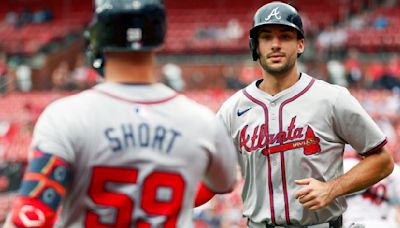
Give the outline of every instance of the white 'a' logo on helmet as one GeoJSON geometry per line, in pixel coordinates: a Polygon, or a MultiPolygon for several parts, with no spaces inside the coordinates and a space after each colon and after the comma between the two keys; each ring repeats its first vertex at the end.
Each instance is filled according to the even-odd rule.
{"type": "Polygon", "coordinates": [[[276,19],[280,20],[281,19],[280,12],[279,10],[278,12],[278,8],[280,7],[275,7],[277,8],[274,8],[268,16],[269,17],[265,18],[266,21],[270,20],[273,15],[276,19]]]}

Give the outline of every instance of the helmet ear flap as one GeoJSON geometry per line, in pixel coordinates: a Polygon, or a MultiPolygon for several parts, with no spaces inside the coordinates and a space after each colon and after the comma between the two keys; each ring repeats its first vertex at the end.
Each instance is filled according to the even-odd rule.
{"type": "Polygon", "coordinates": [[[86,49],[86,53],[85,51],[86,58],[90,64],[91,66],[100,76],[104,77],[104,71],[105,59],[103,55],[102,54],[98,54],[96,55],[93,50],[89,47],[87,48],[86,49]]]}
{"type": "Polygon", "coordinates": [[[93,44],[92,46],[90,40],[90,30],[94,28],[93,27],[89,27],[84,33],[85,41],[85,55],[86,59],[90,65],[100,76],[104,77],[104,69],[105,59],[101,50],[93,48],[93,44]]]}
{"type": "Polygon", "coordinates": [[[259,55],[257,51],[257,49],[258,43],[256,39],[252,38],[250,38],[249,41],[250,51],[251,49],[253,61],[257,61],[259,57],[259,55]]]}

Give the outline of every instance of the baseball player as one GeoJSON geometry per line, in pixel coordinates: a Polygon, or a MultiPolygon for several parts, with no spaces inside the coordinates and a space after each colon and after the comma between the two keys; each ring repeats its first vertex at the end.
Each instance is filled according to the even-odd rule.
{"type": "Polygon", "coordinates": [[[255,81],[229,98],[218,111],[218,117],[222,119],[237,148],[241,170],[244,180],[242,196],[244,207],[243,214],[248,220],[248,227],[311,227],[315,228],[330,227],[342,227],[342,214],[346,208],[345,194],[354,192],[372,185],[391,173],[393,166],[393,161],[385,146],[386,138],[370,117],[348,90],[339,86],[329,84],[297,70],[297,58],[304,50],[305,44],[301,18],[295,8],[282,2],[272,2],[263,6],[255,13],[253,26],[250,30],[250,44],[253,60],[258,61],[263,70],[262,79],[255,81]],[[343,161],[342,157],[345,144],[351,144],[365,159],[349,171],[343,175],[343,161]]]}
{"type": "MultiPolygon", "coordinates": [[[[350,227],[351,224],[356,223],[363,224],[365,228],[375,228],[379,227],[390,228],[397,228],[400,224],[397,223],[394,206],[400,206],[400,169],[398,165],[395,165],[392,173],[387,177],[370,187],[357,193],[349,195],[346,198],[348,205],[347,209],[343,216],[344,227],[350,227]]],[[[352,156],[344,158],[344,172],[349,170],[360,162],[362,158],[358,156],[352,156]]]]}
{"type": "Polygon", "coordinates": [[[237,158],[234,147],[223,125],[217,118],[212,111],[179,94],[162,84],[156,82],[153,72],[154,66],[154,50],[163,43],[166,28],[165,8],[162,0],[96,0],[94,21],[88,30],[91,50],[99,66],[106,60],[104,66],[105,82],[79,94],[56,101],[47,108],[39,119],[35,128],[30,155],[29,165],[20,189],[20,195],[14,204],[6,226],[31,227],[52,227],[58,207],[62,204],[62,209],[54,226],[59,227],[192,227],[192,209],[194,205],[194,197],[199,181],[214,191],[222,193],[231,192],[236,181],[236,171],[237,158]]]}

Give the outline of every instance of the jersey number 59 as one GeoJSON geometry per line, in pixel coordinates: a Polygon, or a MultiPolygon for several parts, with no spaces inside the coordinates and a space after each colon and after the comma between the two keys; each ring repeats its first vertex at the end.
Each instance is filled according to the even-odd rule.
{"type": "MultiPolygon", "coordinates": [[[[89,196],[98,208],[112,208],[115,212],[115,216],[112,220],[105,218],[90,209],[87,213],[85,223],[85,227],[138,227],[143,228],[152,227],[148,221],[142,220],[133,221],[132,218],[135,204],[131,197],[125,194],[112,192],[108,191],[106,186],[111,183],[118,184],[137,184],[138,174],[139,170],[130,168],[100,167],[94,167],[90,185],[88,191],[89,196]]],[[[183,199],[183,195],[185,186],[185,182],[180,174],[169,172],[154,171],[143,180],[139,205],[146,214],[146,218],[164,216],[164,222],[163,227],[176,227],[176,223],[183,199]],[[168,188],[171,194],[168,200],[157,198],[157,191],[168,188]]]]}

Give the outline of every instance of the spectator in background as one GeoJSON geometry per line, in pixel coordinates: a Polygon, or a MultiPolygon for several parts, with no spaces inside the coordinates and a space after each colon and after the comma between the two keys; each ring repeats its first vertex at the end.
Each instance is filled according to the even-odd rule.
{"type": "Polygon", "coordinates": [[[69,79],[69,72],[70,74],[68,63],[65,61],[61,61],[63,62],[60,62],[56,69],[53,71],[52,76],[52,89],[55,90],[65,90],[69,79]]]}
{"type": "Polygon", "coordinates": [[[342,53],[342,54],[346,52],[345,47],[348,37],[347,31],[344,29],[340,27],[333,29],[333,33],[331,37],[331,50],[336,53],[342,53]]]}
{"type": "Polygon", "coordinates": [[[52,11],[48,8],[44,8],[42,9],[37,11],[33,14],[33,18],[32,22],[35,23],[42,23],[50,21],[53,19],[53,15],[52,11]]]}
{"type": "Polygon", "coordinates": [[[346,59],[344,65],[345,65],[346,77],[350,87],[359,88],[361,87],[362,79],[361,65],[360,67],[358,52],[355,50],[350,50],[349,53],[349,58],[346,59]]]}
{"type": "Polygon", "coordinates": [[[252,63],[248,62],[241,67],[239,76],[239,80],[247,84],[252,82],[252,81],[256,79],[262,75],[262,71],[257,66],[252,63]]]}
{"type": "Polygon", "coordinates": [[[12,11],[11,11],[7,13],[5,17],[5,22],[10,25],[15,26],[17,24],[18,18],[18,14],[16,12],[12,11]]]}
{"type": "Polygon", "coordinates": [[[373,22],[373,27],[377,30],[381,30],[385,28],[389,25],[389,22],[386,16],[380,15],[382,16],[378,16],[373,22]]]}
{"type": "Polygon", "coordinates": [[[11,124],[10,121],[0,119],[0,156],[3,157],[5,152],[6,151],[8,146],[10,144],[9,135],[8,137],[11,128],[11,124]]]}
{"type": "Polygon", "coordinates": [[[201,39],[206,39],[208,38],[208,34],[207,29],[205,26],[201,25],[199,25],[196,29],[195,35],[194,35],[196,39],[203,40],[201,39]]]}
{"type": "Polygon", "coordinates": [[[242,37],[244,33],[243,29],[240,24],[238,20],[236,19],[230,19],[227,24],[227,26],[225,30],[225,35],[227,39],[231,39],[233,40],[242,38],[242,37]]]}
{"type": "Polygon", "coordinates": [[[24,8],[24,9],[19,16],[16,25],[16,27],[19,28],[25,25],[26,24],[32,23],[33,18],[33,14],[31,9],[29,8],[24,8]]]}
{"type": "Polygon", "coordinates": [[[177,65],[172,63],[168,63],[162,67],[163,81],[164,79],[165,84],[176,91],[181,92],[184,90],[185,86],[185,82],[182,78],[182,69],[177,65]]]}
{"type": "Polygon", "coordinates": [[[319,56],[321,56],[327,53],[329,57],[334,52],[340,52],[344,50],[344,47],[347,41],[348,36],[346,31],[344,29],[340,28],[335,28],[335,27],[331,25],[326,28],[318,35],[317,40],[317,47],[319,52],[319,56]]]}
{"type": "Polygon", "coordinates": [[[375,60],[368,64],[365,74],[365,76],[366,84],[367,88],[380,88],[379,82],[381,78],[384,73],[384,67],[379,61],[375,60]]]}
{"type": "Polygon", "coordinates": [[[354,15],[350,20],[350,28],[353,30],[358,31],[366,27],[367,23],[369,19],[369,15],[366,13],[362,13],[358,15],[354,15]]]}
{"type": "Polygon", "coordinates": [[[381,77],[378,83],[379,87],[380,88],[392,90],[393,89],[400,90],[400,82],[398,78],[387,68],[389,67],[385,67],[385,71],[381,77]]]}
{"type": "Polygon", "coordinates": [[[17,89],[22,92],[30,92],[32,88],[32,80],[31,76],[32,72],[30,67],[26,65],[22,64],[23,65],[18,66],[16,70],[16,77],[17,89]]]}
{"type": "Polygon", "coordinates": [[[379,80],[378,83],[379,88],[388,89],[390,90],[395,89],[399,91],[400,89],[400,60],[397,54],[393,54],[390,58],[388,64],[382,64],[383,68],[384,66],[384,71],[379,80]]]}
{"type": "Polygon", "coordinates": [[[225,39],[226,37],[226,28],[217,25],[201,26],[201,25],[197,27],[196,30],[194,37],[197,39],[201,40],[205,39],[216,40],[225,39]]]}
{"type": "Polygon", "coordinates": [[[98,76],[94,69],[93,69],[85,64],[85,57],[82,55],[78,55],[77,60],[76,58],[75,66],[71,74],[72,83],[78,88],[76,89],[86,89],[96,84],[98,76]]]}
{"type": "Polygon", "coordinates": [[[27,129],[30,133],[33,133],[33,129],[40,115],[43,111],[45,107],[43,106],[39,106],[33,103],[32,101],[28,100],[24,103],[23,108],[21,114],[21,125],[27,129]]]}
{"type": "Polygon", "coordinates": [[[4,53],[0,53],[0,96],[6,95],[8,90],[8,82],[7,71],[6,54],[4,53]]]}
{"type": "Polygon", "coordinates": [[[243,29],[241,26],[239,21],[235,18],[228,20],[226,27],[222,26],[213,24],[206,26],[201,25],[197,26],[196,31],[194,37],[197,39],[201,40],[205,39],[216,40],[225,40],[223,39],[232,40],[236,40],[242,38],[244,33],[243,29]]]}
{"type": "Polygon", "coordinates": [[[340,85],[344,87],[348,87],[348,83],[346,79],[346,75],[345,68],[341,62],[337,60],[329,60],[327,64],[328,74],[329,72],[330,81],[334,84],[340,85]]]}
{"type": "Polygon", "coordinates": [[[397,53],[393,53],[390,58],[387,67],[388,65],[388,70],[394,77],[399,78],[400,78],[400,59],[398,54],[397,53]]]}
{"type": "Polygon", "coordinates": [[[333,34],[333,28],[329,26],[328,27],[323,29],[323,31],[319,33],[316,44],[319,51],[320,52],[324,52],[330,48],[331,41],[333,34]]]}
{"type": "Polygon", "coordinates": [[[226,86],[227,89],[230,89],[235,90],[244,88],[246,85],[246,83],[242,82],[239,77],[239,76],[234,67],[230,66],[228,66],[224,68],[223,72],[223,76],[226,86]]]}
{"type": "Polygon", "coordinates": [[[315,35],[319,30],[317,24],[313,21],[305,14],[303,14],[302,17],[302,21],[304,30],[307,35],[308,33],[310,37],[315,35]]]}

